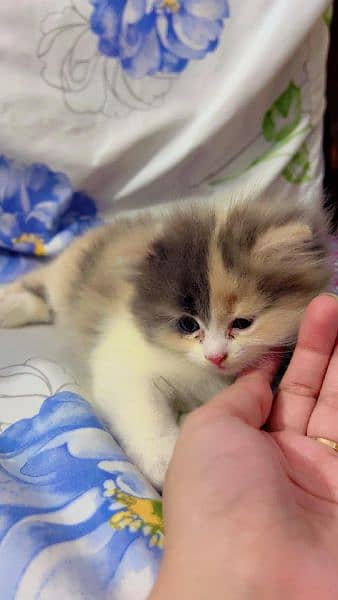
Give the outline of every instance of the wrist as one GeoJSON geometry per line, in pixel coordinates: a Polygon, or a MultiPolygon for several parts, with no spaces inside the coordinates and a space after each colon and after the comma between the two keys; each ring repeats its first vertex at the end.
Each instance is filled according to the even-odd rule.
{"type": "Polygon", "coordinates": [[[207,565],[202,569],[188,570],[186,565],[178,564],[172,565],[172,569],[167,571],[164,564],[161,569],[158,578],[147,600],[206,600],[215,599],[219,597],[226,597],[232,600],[262,600],[262,590],[253,577],[251,582],[241,573],[235,573],[232,571],[226,574],[227,568],[223,568],[218,572],[209,569],[207,565]]]}
{"type": "Polygon", "coordinates": [[[274,598],[274,600],[281,600],[294,591],[293,578],[285,578],[285,573],[281,566],[285,561],[278,551],[277,554],[271,544],[256,544],[256,552],[252,547],[250,552],[236,552],[235,545],[228,544],[233,549],[226,554],[222,548],[213,547],[213,551],[208,556],[204,551],[200,556],[198,551],[187,551],[180,553],[177,547],[169,556],[164,555],[158,577],[148,599],[149,600],[207,600],[226,597],[232,600],[262,600],[262,598],[274,598]],[[193,555],[187,560],[188,553],[193,555]]]}

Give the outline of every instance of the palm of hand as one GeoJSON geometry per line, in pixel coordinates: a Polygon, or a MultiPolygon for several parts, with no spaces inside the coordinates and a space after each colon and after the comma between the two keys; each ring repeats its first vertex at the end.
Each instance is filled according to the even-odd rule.
{"type": "MultiPolygon", "coordinates": [[[[263,560],[266,568],[271,561],[282,565],[282,578],[288,572],[300,597],[335,597],[338,584],[338,553],[336,541],[338,537],[338,455],[334,450],[312,438],[322,437],[338,441],[338,347],[335,342],[338,329],[338,302],[332,298],[323,296],[311,303],[301,329],[296,350],[287,372],[282,381],[271,412],[271,394],[267,373],[250,373],[241,377],[231,391],[227,390],[200,409],[185,423],[184,443],[178,443],[167,481],[167,522],[173,520],[170,494],[178,462],[181,472],[187,469],[186,483],[190,488],[189,496],[185,495],[188,504],[195,493],[199,497],[192,518],[200,530],[202,522],[207,522],[205,535],[212,545],[220,528],[224,528],[224,539],[231,539],[234,554],[236,545],[249,554],[255,552],[254,541],[258,535],[264,556],[257,556],[257,566],[263,560]],[[269,416],[268,431],[259,430],[269,416]],[[266,539],[262,541],[262,531],[266,532],[266,539]]],[[[184,532],[189,509],[184,500],[175,505],[176,534],[178,526],[184,532]]],[[[176,481],[175,496],[184,495],[183,484],[176,481]]],[[[192,527],[190,522],[189,529],[190,544],[192,527]]]]}

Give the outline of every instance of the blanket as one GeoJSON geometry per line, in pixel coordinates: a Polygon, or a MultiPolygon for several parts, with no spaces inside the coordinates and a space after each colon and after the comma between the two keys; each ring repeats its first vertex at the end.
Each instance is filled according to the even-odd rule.
{"type": "Polygon", "coordinates": [[[162,504],[157,494],[128,460],[109,433],[103,427],[84,398],[80,396],[78,388],[71,375],[54,362],[43,359],[32,359],[0,369],[0,407],[1,415],[0,458],[0,597],[4,599],[59,598],[61,590],[64,598],[98,599],[102,598],[133,599],[146,598],[156,577],[163,546],[162,504]]]}

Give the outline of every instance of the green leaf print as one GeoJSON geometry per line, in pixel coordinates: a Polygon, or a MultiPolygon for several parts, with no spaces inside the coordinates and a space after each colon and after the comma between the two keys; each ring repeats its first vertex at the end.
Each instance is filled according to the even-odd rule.
{"type": "Polygon", "coordinates": [[[163,519],[163,508],[162,503],[161,501],[153,500],[153,513],[161,519],[163,519]]]}
{"type": "Polygon", "coordinates": [[[332,4],[330,4],[323,14],[322,17],[324,22],[330,30],[333,16],[333,9],[332,4]]]}
{"type": "MultiPolygon", "coordinates": [[[[281,141],[273,145],[260,155],[249,163],[247,167],[233,174],[218,178],[209,182],[209,185],[216,186],[237,178],[241,176],[241,175],[262,162],[267,162],[281,156],[291,156],[291,154],[284,151],[285,145],[295,138],[311,131],[311,125],[307,125],[304,127],[299,127],[290,133],[281,141]]],[[[291,162],[296,155],[293,155],[290,161],[291,162]]],[[[310,178],[306,178],[307,181],[310,178]]]]}
{"type": "MultiPolygon", "coordinates": [[[[310,167],[308,147],[304,141],[299,150],[293,155],[295,144],[290,141],[299,138],[299,145],[312,128],[308,113],[302,114],[302,105],[301,88],[291,81],[288,86],[273,103],[264,116],[262,122],[262,135],[266,142],[266,149],[253,159],[243,168],[234,173],[216,178],[209,181],[209,185],[216,186],[237,178],[254,167],[263,162],[271,161],[279,157],[283,157],[289,161],[281,173],[289,183],[300,184],[310,180],[310,167]]],[[[245,147],[243,152],[248,151],[245,147]]]]}
{"type": "Polygon", "coordinates": [[[309,156],[309,152],[307,146],[305,142],[301,147],[299,151],[295,153],[285,168],[282,172],[282,175],[286,178],[288,182],[295,184],[300,184],[310,179],[309,174],[310,167],[309,156]]]}
{"type": "Polygon", "coordinates": [[[270,142],[279,142],[285,139],[295,128],[299,124],[301,116],[301,93],[300,89],[292,80],[287,88],[275,101],[269,110],[265,113],[262,124],[262,130],[265,139],[270,142]]]}

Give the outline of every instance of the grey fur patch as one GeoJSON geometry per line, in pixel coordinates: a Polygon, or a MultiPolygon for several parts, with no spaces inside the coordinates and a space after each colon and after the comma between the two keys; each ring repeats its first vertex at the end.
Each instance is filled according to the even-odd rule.
{"type": "Polygon", "coordinates": [[[255,282],[258,291],[271,301],[277,301],[283,296],[293,294],[309,294],[312,290],[316,293],[327,284],[329,276],[329,270],[327,262],[327,225],[324,215],[319,209],[314,213],[312,218],[309,208],[303,209],[299,204],[295,205],[292,201],[285,201],[279,205],[275,202],[269,204],[267,200],[263,199],[244,206],[236,206],[229,213],[219,233],[218,240],[218,245],[221,251],[225,268],[234,273],[236,277],[240,279],[247,278],[255,282]],[[254,248],[261,237],[269,231],[281,227],[298,223],[308,225],[312,232],[312,238],[306,241],[293,254],[289,248],[283,252],[283,247],[268,260],[262,260],[253,255],[254,248]]]}
{"type": "Polygon", "coordinates": [[[197,315],[206,323],[209,318],[209,301],[208,260],[210,240],[215,227],[215,215],[211,212],[202,214],[198,210],[194,212],[182,212],[169,219],[160,238],[154,242],[148,255],[140,265],[135,280],[135,291],[132,306],[133,313],[148,337],[152,338],[159,326],[169,323],[185,313],[195,316],[197,315]]]}
{"type": "Polygon", "coordinates": [[[225,267],[239,273],[243,270],[247,263],[251,252],[258,239],[271,228],[282,226],[296,220],[296,218],[301,216],[301,212],[299,208],[282,205],[281,207],[274,205],[273,209],[264,201],[257,201],[251,204],[249,203],[244,206],[235,206],[228,214],[223,225],[220,230],[218,238],[218,245],[221,250],[225,267]]]}

